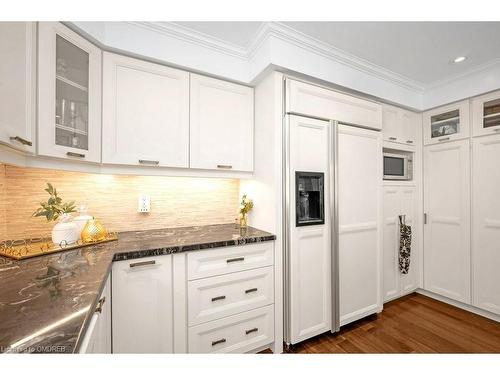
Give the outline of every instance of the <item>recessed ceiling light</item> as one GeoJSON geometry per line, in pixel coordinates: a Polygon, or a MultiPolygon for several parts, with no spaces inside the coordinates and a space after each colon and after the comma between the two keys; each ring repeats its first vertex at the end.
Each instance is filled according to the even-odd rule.
{"type": "Polygon", "coordinates": [[[460,63],[466,60],[466,57],[464,56],[460,56],[456,58],[452,61],[455,63],[460,63]]]}

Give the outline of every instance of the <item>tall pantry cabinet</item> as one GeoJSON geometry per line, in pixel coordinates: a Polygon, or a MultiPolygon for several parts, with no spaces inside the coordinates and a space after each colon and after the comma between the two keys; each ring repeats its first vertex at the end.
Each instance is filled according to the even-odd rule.
{"type": "Polygon", "coordinates": [[[474,306],[496,314],[500,314],[500,280],[498,271],[500,267],[500,173],[500,91],[473,98],[471,102],[473,121],[472,156],[472,295],[472,302],[474,306]]]}

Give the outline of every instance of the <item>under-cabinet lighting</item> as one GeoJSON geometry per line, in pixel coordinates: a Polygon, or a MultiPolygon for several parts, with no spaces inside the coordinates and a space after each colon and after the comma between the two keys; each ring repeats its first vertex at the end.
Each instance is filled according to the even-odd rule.
{"type": "Polygon", "coordinates": [[[458,56],[460,57],[456,57],[453,61],[455,63],[460,63],[466,60],[466,57],[464,56],[458,56]]]}

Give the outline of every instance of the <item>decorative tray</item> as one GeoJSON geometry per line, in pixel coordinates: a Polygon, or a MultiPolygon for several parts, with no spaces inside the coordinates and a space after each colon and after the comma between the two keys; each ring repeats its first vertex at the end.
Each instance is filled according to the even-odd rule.
{"type": "Polygon", "coordinates": [[[0,256],[5,256],[16,260],[20,260],[38,256],[50,254],[62,251],[70,250],[98,244],[117,240],[119,235],[115,232],[110,232],[104,240],[92,242],[83,242],[81,239],[74,243],[69,244],[61,242],[60,244],[54,244],[50,238],[36,238],[21,240],[8,240],[0,242],[0,256]]]}

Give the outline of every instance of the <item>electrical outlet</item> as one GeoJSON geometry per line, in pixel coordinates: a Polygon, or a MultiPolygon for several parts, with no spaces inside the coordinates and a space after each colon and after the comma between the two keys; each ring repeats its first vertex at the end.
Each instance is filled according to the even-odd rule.
{"type": "Polygon", "coordinates": [[[142,213],[146,213],[150,212],[150,196],[147,194],[140,194],[138,200],[138,212],[142,213]]]}

